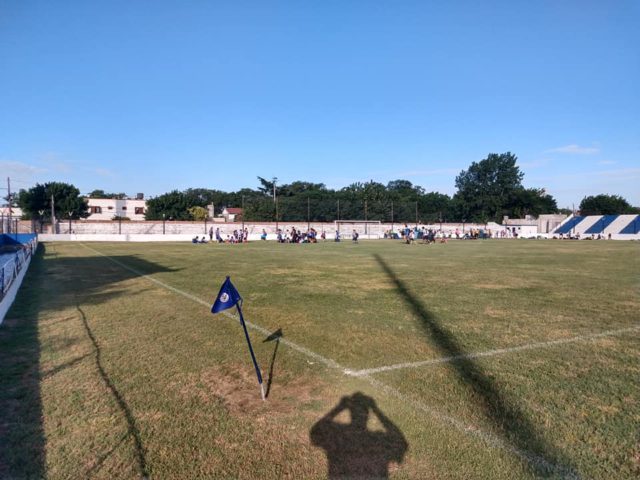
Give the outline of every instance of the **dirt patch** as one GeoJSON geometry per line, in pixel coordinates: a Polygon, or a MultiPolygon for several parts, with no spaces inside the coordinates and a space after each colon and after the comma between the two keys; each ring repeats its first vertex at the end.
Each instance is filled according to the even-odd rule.
{"type": "Polygon", "coordinates": [[[323,387],[300,379],[268,387],[268,378],[263,378],[265,389],[269,393],[265,402],[261,398],[260,390],[254,371],[246,366],[239,366],[235,369],[223,370],[219,368],[205,370],[199,375],[191,375],[180,382],[179,388],[180,394],[186,397],[197,397],[204,402],[216,401],[222,403],[230,413],[236,416],[250,416],[259,421],[263,417],[276,415],[287,415],[300,410],[300,406],[304,404],[310,404],[320,399],[323,387]]]}
{"type": "Polygon", "coordinates": [[[488,306],[484,308],[484,314],[489,317],[494,318],[506,318],[509,316],[509,312],[508,312],[504,310],[498,309],[488,306]]]}

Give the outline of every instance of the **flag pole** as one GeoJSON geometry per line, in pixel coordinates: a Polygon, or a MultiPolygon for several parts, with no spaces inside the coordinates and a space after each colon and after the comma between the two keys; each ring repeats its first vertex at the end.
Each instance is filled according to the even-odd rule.
{"type": "Polygon", "coordinates": [[[256,360],[249,336],[245,323],[240,305],[238,302],[236,305],[240,318],[240,322],[243,328],[248,345],[251,356],[255,369],[259,384],[260,384],[262,401],[265,401],[265,393],[264,389],[262,376],[258,365],[256,360]]]}

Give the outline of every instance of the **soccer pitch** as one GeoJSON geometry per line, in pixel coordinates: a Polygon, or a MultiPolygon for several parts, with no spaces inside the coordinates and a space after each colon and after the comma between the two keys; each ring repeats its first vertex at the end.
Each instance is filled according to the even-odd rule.
{"type": "Polygon", "coordinates": [[[489,240],[407,245],[394,240],[293,245],[258,242],[245,245],[134,243],[49,243],[40,246],[15,305],[0,329],[0,478],[321,478],[351,475],[428,479],[599,478],[635,478],[640,472],[640,349],[639,244],[634,242],[596,242],[489,240]],[[212,315],[209,308],[227,274],[244,298],[244,314],[269,394],[263,403],[240,324],[233,313],[212,315]]]}

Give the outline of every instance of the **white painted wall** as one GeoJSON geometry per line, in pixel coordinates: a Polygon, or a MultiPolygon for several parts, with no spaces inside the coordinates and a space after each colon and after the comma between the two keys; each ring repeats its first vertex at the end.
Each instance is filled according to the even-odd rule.
{"type": "Polygon", "coordinates": [[[103,211],[100,213],[93,213],[87,218],[90,220],[112,220],[114,216],[127,217],[133,221],[145,221],[144,213],[140,214],[135,213],[135,208],[141,208],[146,211],[146,200],[126,199],[121,200],[117,199],[105,199],[89,198],[87,201],[88,208],[93,207],[100,207],[103,211]]]}

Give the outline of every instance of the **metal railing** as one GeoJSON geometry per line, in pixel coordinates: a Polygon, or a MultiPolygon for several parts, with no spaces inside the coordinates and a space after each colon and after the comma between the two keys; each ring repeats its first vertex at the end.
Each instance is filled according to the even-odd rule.
{"type": "Polygon", "coordinates": [[[21,249],[11,254],[13,258],[10,259],[0,265],[0,300],[1,302],[22,270],[27,265],[29,260],[35,252],[37,247],[37,239],[34,239],[23,245],[21,249]]]}

